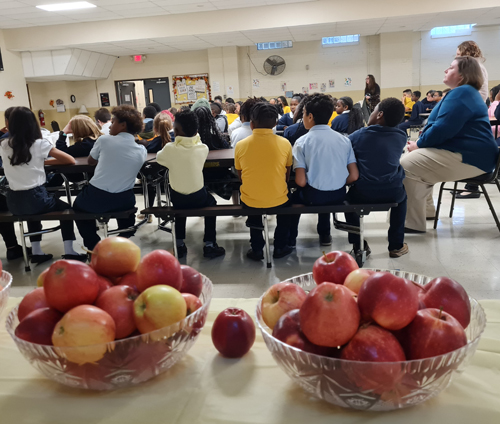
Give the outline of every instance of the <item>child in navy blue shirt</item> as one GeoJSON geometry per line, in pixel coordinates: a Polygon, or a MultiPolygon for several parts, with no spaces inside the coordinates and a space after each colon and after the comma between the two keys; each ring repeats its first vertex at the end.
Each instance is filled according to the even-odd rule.
{"type": "MultiPolygon", "coordinates": [[[[408,247],[404,240],[404,229],[407,206],[407,198],[403,182],[405,175],[404,170],[400,164],[400,158],[406,143],[407,138],[405,132],[395,127],[403,118],[405,109],[401,101],[395,98],[387,98],[378,104],[370,116],[367,127],[361,129],[349,136],[356,158],[359,171],[359,178],[349,191],[346,198],[350,204],[359,204],[398,203],[397,207],[391,208],[390,219],[390,227],[388,233],[389,247],[389,256],[395,258],[408,253],[408,247]]],[[[349,242],[353,244],[354,253],[361,249],[359,235],[349,233],[349,242]]],[[[346,213],[346,222],[352,225],[359,225],[359,215],[346,213]]],[[[370,253],[367,240],[363,249],[370,253]]]]}
{"type": "Polygon", "coordinates": [[[398,125],[398,128],[406,132],[410,127],[410,126],[414,126],[421,125],[424,119],[424,118],[420,117],[420,113],[426,113],[426,106],[419,100],[421,95],[420,91],[414,91],[412,94],[411,100],[416,103],[413,106],[410,118],[404,122],[398,125]]]}
{"type": "Polygon", "coordinates": [[[364,126],[363,117],[361,110],[358,105],[354,105],[352,98],[348,97],[342,97],[337,102],[335,108],[337,115],[333,120],[331,126],[333,130],[346,135],[351,134],[364,126]]]}
{"type": "Polygon", "coordinates": [[[294,96],[290,101],[290,107],[289,105],[290,112],[284,114],[278,121],[276,128],[276,130],[280,131],[284,131],[285,130],[294,123],[294,115],[295,111],[299,104],[301,100],[302,99],[298,96],[294,96]]]}

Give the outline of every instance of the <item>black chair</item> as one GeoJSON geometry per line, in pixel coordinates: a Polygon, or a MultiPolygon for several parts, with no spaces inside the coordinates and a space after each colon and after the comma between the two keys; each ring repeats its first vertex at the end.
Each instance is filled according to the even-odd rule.
{"type": "MultiPolygon", "coordinates": [[[[479,186],[478,192],[483,193],[487,202],[499,231],[500,231],[500,222],[484,184],[495,183],[500,193],[500,185],[498,179],[500,164],[500,153],[499,155],[496,166],[493,172],[480,175],[476,177],[457,181],[455,181],[453,189],[448,189],[452,195],[452,201],[449,216],[451,219],[453,215],[456,193],[468,192],[471,190],[461,189],[457,189],[458,182],[459,183],[473,184],[479,186]]],[[[446,182],[442,182],[440,188],[433,228],[436,229],[440,210],[442,195],[446,182]]]]}
{"type": "Polygon", "coordinates": [[[53,121],[52,120],[51,125],[53,132],[58,132],[60,131],[60,127],[57,121],[53,121]]]}

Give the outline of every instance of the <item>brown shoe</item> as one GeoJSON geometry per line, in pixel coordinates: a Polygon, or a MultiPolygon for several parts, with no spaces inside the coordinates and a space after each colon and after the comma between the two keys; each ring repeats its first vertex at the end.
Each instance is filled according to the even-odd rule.
{"type": "Polygon", "coordinates": [[[408,253],[409,251],[408,246],[405,242],[403,246],[403,247],[397,250],[393,250],[389,251],[389,256],[392,258],[397,258],[402,256],[408,253]]]}

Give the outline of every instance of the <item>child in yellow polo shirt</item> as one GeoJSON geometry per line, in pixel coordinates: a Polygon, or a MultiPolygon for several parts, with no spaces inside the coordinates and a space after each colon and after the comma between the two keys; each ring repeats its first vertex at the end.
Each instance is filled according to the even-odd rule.
{"type": "MultiPolygon", "coordinates": [[[[253,131],[252,135],[238,142],[235,148],[235,167],[242,182],[241,189],[241,204],[247,208],[267,208],[285,206],[289,205],[287,182],[290,174],[291,166],[293,161],[291,145],[285,138],[275,135],[272,130],[278,120],[278,112],[272,104],[262,102],[255,105],[252,110],[250,125],[253,131]]],[[[273,258],[280,258],[286,256],[292,252],[293,248],[287,245],[290,222],[290,215],[277,215],[277,224],[274,235],[274,247],[273,258]]],[[[263,249],[265,242],[261,230],[251,227],[262,227],[262,217],[258,215],[248,217],[246,225],[250,227],[251,247],[246,256],[253,260],[259,261],[263,259],[263,249]]]]}

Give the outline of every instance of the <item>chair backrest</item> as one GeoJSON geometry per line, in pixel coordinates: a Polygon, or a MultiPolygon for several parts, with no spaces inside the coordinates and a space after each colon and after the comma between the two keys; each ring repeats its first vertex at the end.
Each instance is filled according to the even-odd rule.
{"type": "Polygon", "coordinates": [[[51,125],[53,132],[58,132],[60,131],[60,127],[57,121],[53,121],[52,120],[51,125]]]}

